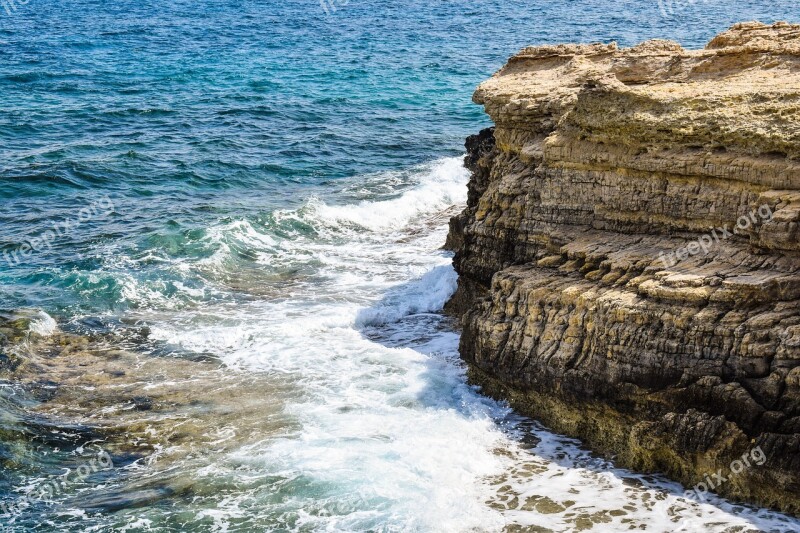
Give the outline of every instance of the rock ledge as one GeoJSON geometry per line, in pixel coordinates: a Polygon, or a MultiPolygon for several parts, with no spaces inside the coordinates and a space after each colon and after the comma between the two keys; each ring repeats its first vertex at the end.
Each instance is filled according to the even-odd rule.
{"type": "Polygon", "coordinates": [[[714,38],[704,50],[688,51],[670,41],[650,41],[626,50],[610,44],[527,47],[475,92],[475,102],[483,105],[497,126],[468,139],[466,164],[472,172],[467,210],[452,220],[448,244],[455,249],[460,288],[449,307],[463,316],[462,355],[470,365],[473,379],[493,395],[509,399],[519,409],[635,469],[662,472],[692,487],[757,447],[768,459],[730,477],[714,489],[724,496],[800,514],[800,25],[743,23],[714,38]]]}

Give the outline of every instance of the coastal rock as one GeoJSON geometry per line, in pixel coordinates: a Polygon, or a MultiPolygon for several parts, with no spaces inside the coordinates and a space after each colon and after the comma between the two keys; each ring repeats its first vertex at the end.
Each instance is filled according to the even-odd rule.
{"type": "MultiPolygon", "coordinates": [[[[72,462],[78,457],[84,464],[102,451],[108,453],[115,468],[146,460],[151,470],[162,475],[126,477],[124,467],[104,473],[116,481],[99,493],[91,491],[75,495],[74,502],[86,511],[111,510],[143,504],[154,491],[163,495],[184,494],[204,490],[195,469],[206,465],[193,459],[213,451],[228,454],[293,426],[274,396],[275,391],[285,392],[293,386],[256,372],[248,376],[224,366],[214,356],[167,356],[159,342],[147,339],[147,329],[137,327],[87,335],[42,326],[56,322],[40,310],[32,310],[0,311],[0,379],[6,391],[0,409],[0,461],[5,483],[23,482],[36,460],[45,460],[54,471],[79,467],[72,462]]],[[[16,505],[14,498],[0,499],[7,509],[16,505]]],[[[69,495],[69,487],[62,487],[62,496],[69,495]]]]}
{"type": "Polygon", "coordinates": [[[454,249],[460,288],[448,307],[463,317],[462,356],[470,364],[473,381],[556,430],[583,439],[586,444],[630,468],[665,473],[691,488],[716,472],[730,473],[712,489],[728,497],[800,514],[800,25],[744,23],[714,38],[705,49],[690,51],[671,41],[649,41],[625,50],[613,44],[541,46],[524,49],[474,94],[497,126],[468,139],[466,164],[472,172],[467,209],[452,220],[448,246],[454,249]],[[755,450],[764,451],[765,461],[731,473],[734,462],[755,450]]]}

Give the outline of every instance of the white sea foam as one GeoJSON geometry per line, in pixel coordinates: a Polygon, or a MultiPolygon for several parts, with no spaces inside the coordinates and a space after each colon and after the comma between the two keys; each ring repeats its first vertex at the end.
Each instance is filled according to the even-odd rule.
{"type": "Polygon", "coordinates": [[[340,226],[352,225],[374,231],[382,231],[401,228],[420,215],[438,212],[452,205],[463,201],[465,171],[459,158],[451,158],[437,163],[427,170],[418,187],[412,188],[397,198],[375,201],[366,200],[356,205],[329,205],[317,199],[311,202],[311,217],[326,224],[340,226]]]}
{"type": "Polygon", "coordinates": [[[252,488],[262,479],[268,488],[226,497],[213,511],[199,510],[198,517],[212,517],[217,531],[234,530],[235,520],[257,511],[253,524],[299,531],[419,531],[429,532],[500,531],[511,523],[542,530],[611,532],[643,527],[648,531],[675,531],[684,526],[722,532],[728,528],[758,526],[766,530],[793,531],[800,523],[775,514],[733,506],[720,500],[702,505],[684,500],[679,485],[619,470],[581,450],[575,441],[554,435],[513,415],[504,406],[484,397],[467,384],[457,353],[458,337],[437,314],[456,287],[450,256],[439,249],[446,235],[446,217],[430,218],[465,197],[466,173],[455,158],[419,169],[401,194],[348,206],[313,199],[302,209],[279,213],[276,222],[297,221],[313,227],[318,234],[280,241],[264,234],[245,220],[213,228],[212,239],[248,248],[265,267],[292,265],[303,273],[270,298],[255,298],[237,305],[204,306],[202,313],[184,310],[152,325],[152,336],[192,351],[218,354],[229,367],[281,376],[300,393],[280,400],[298,429],[241,449],[203,469],[201,477],[231,477],[252,488]],[[279,499],[267,480],[279,480],[290,489],[279,499]],[[540,442],[534,447],[522,444],[535,436],[540,442]]]}
{"type": "Polygon", "coordinates": [[[38,311],[37,315],[32,319],[29,325],[29,330],[30,332],[43,337],[47,337],[54,334],[58,328],[57,322],[50,315],[43,311],[38,311]]]}

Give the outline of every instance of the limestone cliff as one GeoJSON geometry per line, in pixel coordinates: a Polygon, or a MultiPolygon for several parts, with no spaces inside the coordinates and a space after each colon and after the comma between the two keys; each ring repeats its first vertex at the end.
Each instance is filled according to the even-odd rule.
{"type": "Polygon", "coordinates": [[[800,25],[745,23],[715,37],[704,50],[689,51],[670,41],[650,41],[626,50],[613,44],[543,46],[524,49],[475,93],[475,102],[483,105],[497,127],[468,139],[467,165],[472,171],[467,209],[452,221],[449,245],[455,249],[460,289],[449,306],[463,315],[462,353],[476,382],[556,430],[581,438],[595,450],[615,456],[621,466],[663,472],[691,487],[758,446],[768,459],[712,485],[723,495],[800,514],[800,25]]]}

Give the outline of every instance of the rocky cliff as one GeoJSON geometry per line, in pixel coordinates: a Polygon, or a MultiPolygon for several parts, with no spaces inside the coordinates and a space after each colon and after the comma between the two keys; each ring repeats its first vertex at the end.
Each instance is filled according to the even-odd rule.
{"type": "Polygon", "coordinates": [[[467,210],[452,220],[449,244],[455,250],[460,289],[449,306],[463,318],[462,353],[476,382],[557,431],[581,438],[593,449],[615,457],[620,465],[640,470],[663,472],[687,485],[796,514],[800,513],[800,25],[745,23],[717,36],[702,50],[690,51],[671,41],[650,41],[626,50],[611,44],[543,46],[524,49],[475,93],[474,102],[482,104],[497,126],[468,139],[467,165],[472,172],[467,210]],[[739,467],[743,455],[762,450],[766,462],[739,467]]]}

